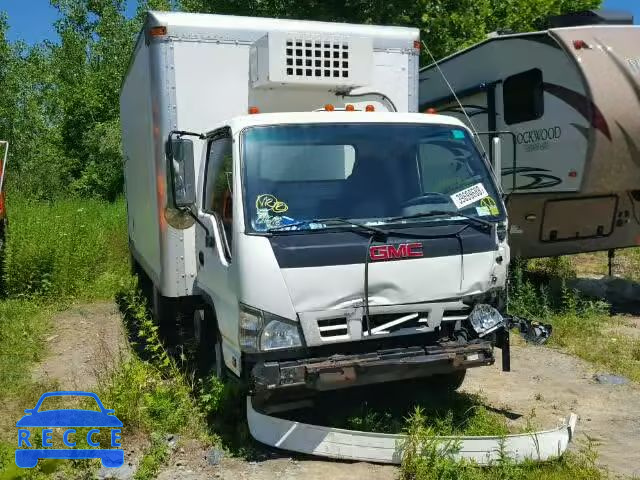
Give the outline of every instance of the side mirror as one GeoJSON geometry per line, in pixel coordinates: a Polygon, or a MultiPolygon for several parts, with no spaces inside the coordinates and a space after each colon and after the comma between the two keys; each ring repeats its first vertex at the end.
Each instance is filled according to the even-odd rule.
{"type": "Polygon", "coordinates": [[[501,145],[502,147],[501,137],[494,137],[492,140],[492,157],[491,161],[493,170],[499,187],[502,188],[502,150],[501,145]]]}
{"type": "Polygon", "coordinates": [[[193,142],[188,139],[179,138],[175,139],[170,139],[167,143],[167,155],[168,167],[171,177],[171,185],[173,206],[178,209],[192,206],[196,200],[194,156],[193,142]]]}

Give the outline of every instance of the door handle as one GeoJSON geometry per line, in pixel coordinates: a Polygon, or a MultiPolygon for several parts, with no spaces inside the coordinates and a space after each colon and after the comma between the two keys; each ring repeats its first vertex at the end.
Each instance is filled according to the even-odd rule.
{"type": "Polygon", "coordinates": [[[199,251],[198,256],[199,261],[200,265],[204,266],[204,253],[201,251],[199,251]]]}

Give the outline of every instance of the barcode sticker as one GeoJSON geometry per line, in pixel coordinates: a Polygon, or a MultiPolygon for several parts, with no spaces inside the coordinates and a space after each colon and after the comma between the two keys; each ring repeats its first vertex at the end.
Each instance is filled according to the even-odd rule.
{"type": "Polygon", "coordinates": [[[451,195],[451,199],[457,208],[460,209],[472,204],[488,196],[488,193],[482,183],[477,184],[472,186],[461,191],[451,195]]]}

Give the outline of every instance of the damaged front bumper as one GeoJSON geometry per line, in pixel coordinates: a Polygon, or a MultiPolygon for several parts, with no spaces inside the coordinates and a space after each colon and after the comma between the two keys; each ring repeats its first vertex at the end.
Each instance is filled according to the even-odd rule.
{"type": "Polygon", "coordinates": [[[477,340],[462,344],[451,342],[430,346],[420,346],[390,349],[361,354],[338,354],[326,357],[301,359],[285,361],[261,361],[255,364],[251,372],[252,393],[257,394],[278,390],[313,390],[320,391],[333,390],[348,387],[425,377],[437,374],[445,374],[474,367],[490,365],[495,361],[491,342],[484,340],[477,340]]]}
{"type": "MultiPolygon", "coordinates": [[[[248,424],[252,437],[264,444],[290,451],[336,459],[354,461],[365,461],[390,464],[402,464],[408,439],[406,435],[389,434],[348,430],[308,424],[264,414],[255,409],[251,398],[247,397],[247,414],[248,424]]],[[[546,461],[562,456],[575,434],[577,415],[572,413],[561,425],[554,429],[513,435],[491,436],[433,437],[434,444],[443,455],[449,455],[456,461],[471,461],[482,466],[489,466],[507,458],[516,463],[528,461],[546,461]],[[451,444],[455,444],[459,447],[452,453],[451,444]]]]}

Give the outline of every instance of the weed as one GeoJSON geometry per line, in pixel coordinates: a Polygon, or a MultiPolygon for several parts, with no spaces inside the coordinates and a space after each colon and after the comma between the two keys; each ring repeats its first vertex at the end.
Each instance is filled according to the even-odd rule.
{"type": "Polygon", "coordinates": [[[147,480],[156,478],[161,466],[166,462],[169,456],[168,446],[161,434],[154,432],[151,436],[151,444],[145,452],[139,465],[134,477],[135,480],[147,480]]]}
{"type": "Polygon", "coordinates": [[[142,357],[161,369],[167,374],[178,373],[174,360],[169,356],[160,339],[159,332],[159,327],[152,318],[144,297],[137,287],[136,278],[129,277],[128,283],[116,293],[115,297],[129,334],[132,345],[142,357]]]}
{"type": "Polygon", "coordinates": [[[229,379],[223,383],[213,375],[199,381],[197,398],[201,409],[205,414],[209,425],[217,438],[234,454],[247,458],[253,457],[256,451],[256,445],[251,436],[246,421],[246,406],[245,399],[247,395],[246,387],[239,382],[229,379]]]}
{"type": "Polygon", "coordinates": [[[181,432],[200,433],[203,429],[203,417],[196,402],[192,396],[193,384],[189,382],[184,372],[179,369],[175,362],[167,353],[158,336],[158,328],[151,319],[144,300],[137,290],[134,279],[129,279],[127,286],[116,295],[126,324],[131,333],[136,339],[142,358],[134,356],[123,362],[117,362],[116,366],[102,376],[100,387],[101,398],[117,411],[127,430],[142,430],[148,432],[173,433],[181,432]]]}
{"type": "Polygon", "coordinates": [[[495,461],[490,464],[491,468],[483,468],[468,460],[461,460],[456,457],[462,446],[460,440],[435,438],[443,434],[430,425],[429,416],[420,408],[416,408],[408,420],[406,429],[407,439],[403,445],[401,476],[404,480],[427,480],[436,478],[446,480],[605,480],[609,478],[609,474],[596,465],[597,456],[594,443],[588,439],[576,453],[568,452],[560,459],[543,463],[528,462],[516,463],[510,456],[506,448],[506,441],[502,441],[495,461]]]}

